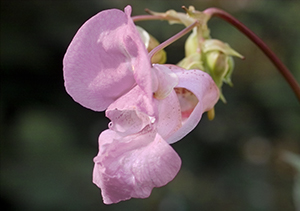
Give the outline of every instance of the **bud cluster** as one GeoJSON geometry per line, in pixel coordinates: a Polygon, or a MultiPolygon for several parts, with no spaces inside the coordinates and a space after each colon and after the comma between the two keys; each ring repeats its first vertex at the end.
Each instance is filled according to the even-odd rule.
{"type": "MultiPolygon", "coordinates": [[[[220,99],[226,104],[226,100],[222,93],[222,87],[223,83],[233,86],[231,79],[232,71],[233,73],[234,63],[233,56],[241,58],[244,57],[231,48],[228,44],[216,39],[212,39],[210,36],[210,31],[207,25],[208,20],[212,17],[210,15],[196,10],[192,5],[189,8],[183,7],[186,13],[182,13],[171,10],[164,13],[160,13],[149,11],[152,15],[159,16],[165,19],[169,19],[169,24],[181,24],[188,26],[197,21],[197,25],[187,39],[185,43],[185,57],[177,65],[185,69],[199,69],[209,74],[214,80],[220,91],[220,99]]],[[[155,54],[155,61],[165,62],[166,58],[166,53],[163,51],[155,54]]],[[[155,40],[157,44],[159,43],[155,40]]]]}

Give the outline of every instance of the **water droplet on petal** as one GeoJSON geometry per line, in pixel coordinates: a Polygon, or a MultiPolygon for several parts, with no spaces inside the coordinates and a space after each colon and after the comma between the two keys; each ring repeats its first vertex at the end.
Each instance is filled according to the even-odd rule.
{"type": "Polygon", "coordinates": [[[156,118],[154,117],[149,116],[150,122],[153,124],[156,120],[156,118]]]}

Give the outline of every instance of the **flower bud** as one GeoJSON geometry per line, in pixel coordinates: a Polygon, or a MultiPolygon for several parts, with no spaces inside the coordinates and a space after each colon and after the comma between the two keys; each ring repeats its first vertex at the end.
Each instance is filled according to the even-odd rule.
{"type": "Polygon", "coordinates": [[[185,43],[185,56],[187,57],[194,53],[199,52],[199,44],[197,34],[197,28],[194,28],[192,33],[190,34],[185,43]]]}
{"type": "Polygon", "coordinates": [[[218,40],[213,39],[209,39],[204,41],[202,47],[205,70],[207,72],[211,75],[219,89],[220,89],[220,97],[223,102],[227,102],[222,94],[221,89],[223,82],[224,82],[232,86],[231,77],[233,71],[234,63],[232,56],[236,56],[242,58],[244,57],[232,49],[229,45],[218,40]]]}
{"type": "MultiPolygon", "coordinates": [[[[138,26],[136,26],[141,38],[144,43],[147,50],[149,52],[154,49],[154,48],[160,44],[156,39],[145,30],[142,28],[138,26]]],[[[153,63],[157,63],[162,64],[166,62],[166,53],[163,49],[154,54],[155,55],[151,58],[151,62],[153,63]]]]}
{"type": "Polygon", "coordinates": [[[228,59],[229,61],[229,56],[219,51],[211,51],[206,54],[205,53],[206,59],[206,64],[208,69],[211,74],[211,75],[218,87],[221,87],[222,85],[223,80],[225,76],[228,72],[229,68],[229,64],[228,59]]]}
{"type": "Polygon", "coordinates": [[[203,64],[201,60],[201,56],[200,53],[196,53],[198,52],[194,53],[186,57],[177,64],[179,66],[183,68],[188,70],[191,69],[195,69],[204,70],[203,64]]]}

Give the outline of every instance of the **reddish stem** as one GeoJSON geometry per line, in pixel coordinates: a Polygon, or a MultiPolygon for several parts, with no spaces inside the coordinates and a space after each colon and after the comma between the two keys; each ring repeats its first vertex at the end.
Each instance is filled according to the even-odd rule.
{"type": "Polygon", "coordinates": [[[289,70],[281,61],[269,47],[255,34],[250,30],[242,23],[228,13],[220,9],[216,8],[208,8],[203,12],[210,15],[219,17],[223,19],[234,26],[244,34],[257,45],[272,62],[277,68],[282,75],[288,83],[294,92],[300,102],[300,87],[297,81],[293,76],[289,70]]]}
{"type": "Polygon", "coordinates": [[[194,22],[194,23],[189,26],[185,28],[181,31],[167,40],[162,43],[154,48],[149,54],[150,59],[151,58],[155,55],[154,54],[163,49],[180,38],[189,32],[196,26],[198,26],[196,25],[200,23],[197,21],[194,22]]]}
{"type": "Polygon", "coordinates": [[[163,20],[163,18],[159,16],[147,15],[137,15],[139,16],[135,16],[131,17],[134,22],[148,20],[163,20]]]}

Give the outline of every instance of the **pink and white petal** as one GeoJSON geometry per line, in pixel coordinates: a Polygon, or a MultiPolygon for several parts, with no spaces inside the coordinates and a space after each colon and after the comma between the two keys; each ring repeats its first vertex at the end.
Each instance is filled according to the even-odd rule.
{"type": "Polygon", "coordinates": [[[154,64],[152,70],[155,74],[157,78],[158,86],[157,90],[155,90],[154,97],[157,99],[163,99],[167,97],[178,83],[178,78],[176,74],[171,71],[168,67],[168,66],[158,64],[154,64]]]}
{"type": "Polygon", "coordinates": [[[181,164],[180,158],[170,145],[165,141],[153,130],[149,127],[137,135],[129,136],[120,139],[120,136],[111,130],[107,130],[102,133],[99,138],[99,142],[100,150],[98,154],[94,159],[93,181],[101,190],[104,203],[107,204],[115,203],[132,198],[145,198],[149,196],[153,188],[165,185],[173,179],[179,171],[181,164]],[[104,142],[104,150],[102,150],[102,145],[104,142]],[[110,139],[113,141],[108,141],[105,139],[110,139]],[[109,142],[111,144],[105,144],[109,142]]]}
{"type": "Polygon", "coordinates": [[[177,87],[174,89],[177,95],[177,97],[179,101],[181,110],[182,122],[185,122],[192,112],[198,103],[199,101],[197,97],[190,91],[184,88],[179,88],[177,87]]]}
{"type": "MultiPolygon", "coordinates": [[[[139,47],[143,43],[134,43],[137,40],[138,34],[132,20],[128,15],[130,8],[126,8],[126,13],[120,10],[114,9],[103,11],[94,16],[83,24],[74,37],[68,48],[63,61],[63,65],[65,85],[67,91],[75,101],[86,107],[96,111],[101,111],[106,109],[108,105],[127,92],[135,85],[135,77],[133,72],[140,68],[148,54],[146,49],[139,47]]],[[[150,64],[146,64],[144,69],[151,69],[150,64]]]]}
{"type": "Polygon", "coordinates": [[[123,110],[137,110],[150,116],[154,117],[156,113],[156,107],[153,101],[153,99],[151,95],[150,99],[147,94],[142,90],[140,86],[136,85],[136,86],[129,91],[129,92],[122,96],[114,102],[107,108],[106,112],[106,116],[110,119],[109,112],[111,110],[116,110],[114,109],[123,110]]]}
{"type": "Polygon", "coordinates": [[[135,109],[127,110],[120,110],[116,108],[113,110],[108,110],[106,111],[106,115],[111,121],[109,124],[109,128],[119,133],[121,134],[119,135],[125,136],[137,133],[139,132],[148,125],[151,124],[151,118],[147,115],[135,109]]]}
{"type": "Polygon", "coordinates": [[[131,16],[131,10],[132,10],[130,6],[125,7],[125,13],[127,14],[128,18],[128,29],[126,30],[130,30],[131,34],[131,36],[125,37],[124,41],[126,44],[126,49],[131,58],[131,63],[134,77],[136,82],[146,94],[148,98],[152,97],[152,91],[153,87],[152,83],[153,74],[151,70],[151,63],[150,59],[148,55],[148,52],[140,35],[135,25],[130,16],[131,16]]]}
{"type": "MultiPolygon", "coordinates": [[[[173,143],[179,140],[189,133],[190,131],[194,129],[199,122],[204,112],[209,110],[213,108],[219,98],[219,92],[218,88],[211,77],[206,73],[200,70],[186,70],[182,68],[176,66],[170,65],[169,67],[172,71],[176,73],[179,79],[179,84],[175,87],[183,88],[187,89],[195,95],[199,101],[187,119],[183,123],[182,127],[171,136],[168,140],[169,144],[173,143]]],[[[186,103],[190,104],[191,102],[188,100],[186,103]]]]}
{"type": "Polygon", "coordinates": [[[158,115],[157,128],[158,134],[160,134],[168,143],[168,140],[171,135],[172,134],[178,130],[179,130],[182,125],[181,116],[181,110],[180,105],[178,101],[178,98],[175,91],[173,90],[167,97],[161,100],[155,100],[158,105],[158,115]]]}

